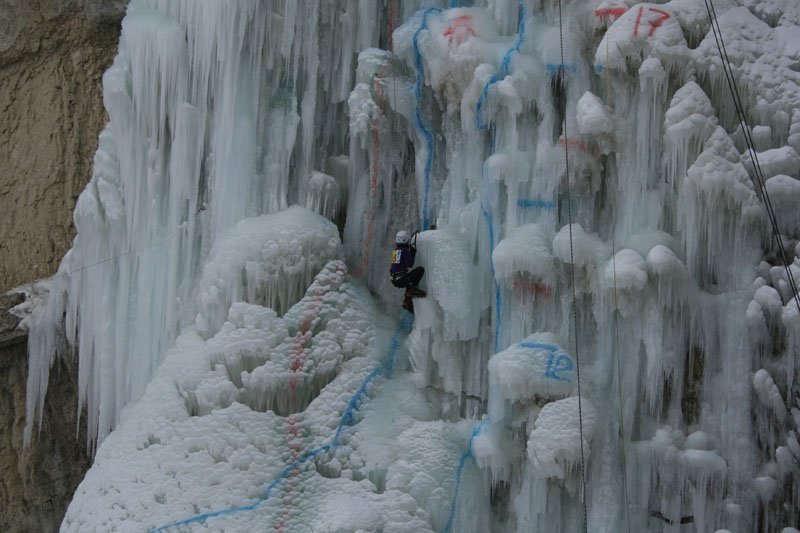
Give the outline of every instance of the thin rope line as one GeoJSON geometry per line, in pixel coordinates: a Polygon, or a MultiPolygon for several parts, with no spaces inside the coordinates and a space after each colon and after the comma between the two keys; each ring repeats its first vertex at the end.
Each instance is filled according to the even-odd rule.
{"type": "Polygon", "coordinates": [[[196,211],[194,215],[178,225],[176,229],[170,234],[161,240],[150,243],[141,248],[131,248],[121,253],[76,269],[54,275],[47,279],[50,281],[69,276],[89,269],[96,266],[124,257],[133,253],[142,252],[165,243],[174,238],[185,229],[188,222],[196,220],[201,213],[207,209],[202,207],[196,211]]]}
{"type": "Polygon", "coordinates": [[[723,38],[721,29],[712,0],[704,0],[725,76],[731,95],[749,155],[753,164],[756,184],[761,193],[773,234],[779,249],[785,272],[799,313],[800,313],[800,294],[798,294],[798,287],[790,267],[790,263],[780,233],[773,207],[766,186],[763,173],[754,144],[751,131],[747,123],[743,105],[733,74],[731,64],[723,38]]]}
{"type": "MultiPolygon", "coordinates": [[[[570,255],[570,271],[572,291],[572,311],[574,323],[574,332],[577,386],[578,390],[579,438],[581,461],[582,506],[583,510],[582,527],[584,533],[588,532],[587,512],[586,472],[585,461],[582,411],[582,401],[580,371],[580,360],[578,342],[578,327],[577,304],[573,242],[572,221],[571,190],[569,168],[569,142],[565,142],[565,162],[567,189],[567,206],[569,229],[570,255]]],[[[561,88],[566,92],[566,71],[563,67],[564,63],[563,25],[562,1],[558,0],[559,31],[560,45],[560,60],[559,74],[562,78],[561,88]]],[[[568,139],[567,126],[567,114],[565,111],[563,119],[563,133],[565,140],[568,139]]]]}
{"type": "MultiPolygon", "coordinates": [[[[618,300],[618,293],[616,263],[615,206],[614,198],[612,198],[611,207],[611,231],[612,253],[613,283],[612,335],[611,349],[615,359],[618,384],[618,405],[620,426],[623,475],[623,496],[625,503],[626,530],[630,533],[630,502],[628,492],[628,475],[626,451],[626,436],[624,420],[622,386],[621,356],[618,350],[618,322],[617,318],[618,300]]],[[[605,69],[606,93],[606,105],[611,94],[609,69],[605,69]]],[[[609,40],[606,38],[606,65],[609,65],[609,40]]]]}

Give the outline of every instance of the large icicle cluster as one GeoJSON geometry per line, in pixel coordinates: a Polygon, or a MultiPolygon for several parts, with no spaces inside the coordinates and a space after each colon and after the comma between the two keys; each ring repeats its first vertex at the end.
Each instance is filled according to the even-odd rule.
{"type": "MultiPolygon", "coordinates": [[[[352,85],[354,53],[376,42],[381,27],[365,23],[378,15],[377,6],[370,2],[299,1],[263,2],[247,1],[200,3],[189,0],[132,0],[124,20],[118,55],[104,77],[104,100],[110,119],[100,138],[91,182],[80,197],[74,215],[78,236],[50,289],[50,305],[32,320],[27,439],[31,436],[35,411],[43,405],[49,368],[56,353],[64,351],[53,327],[66,311],[66,338],[80,355],[80,403],[85,406],[91,437],[102,439],[115,425],[125,404],[141,395],[160,361],[182,327],[194,320],[196,283],[213,240],[241,219],[281,210],[293,203],[305,204],[329,215],[342,198],[330,198],[314,170],[341,174],[335,163],[328,165],[327,156],[346,152],[346,139],[334,125],[348,123],[346,102],[352,85]],[[341,69],[319,68],[335,64],[341,69]]],[[[293,287],[265,287],[267,303],[288,307],[321,265],[312,263],[298,268],[308,271],[289,281],[293,287]]],[[[271,274],[248,271],[244,287],[227,278],[205,288],[221,292],[219,303],[209,303],[209,294],[200,295],[200,313],[215,305],[225,314],[232,297],[224,291],[253,290],[257,277],[271,274]]]]}
{"type": "MultiPolygon", "coordinates": [[[[268,522],[276,531],[578,531],[585,514],[589,531],[797,531],[800,521],[800,313],[767,219],[754,165],[732,105],[703,2],[574,1],[494,0],[469,2],[298,2],[134,0],[124,23],[120,54],[103,81],[111,121],[101,137],[93,179],[75,210],[79,235],[51,288],[48,305],[33,315],[29,425],[41,401],[64,310],[67,336],[81,357],[81,389],[92,433],[108,436],[69,510],[64,529],[130,530],[174,524],[220,531],[245,530],[268,522]],[[398,229],[419,229],[417,263],[427,269],[410,334],[377,310],[398,310],[401,295],[386,275],[393,236],[398,229]]],[[[715,1],[721,27],[794,278],[800,278],[800,9],[793,2],[744,0],[744,7],[715,1]]]]}

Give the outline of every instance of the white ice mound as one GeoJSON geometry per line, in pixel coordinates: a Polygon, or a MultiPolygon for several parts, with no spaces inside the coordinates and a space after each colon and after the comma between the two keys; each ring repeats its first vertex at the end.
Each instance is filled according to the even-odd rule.
{"type": "Polygon", "coordinates": [[[727,196],[743,208],[751,207],[758,204],[750,179],[741,162],[741,158],[732,141],[723,128],[717,127],[705,144],[705,148],[688,171],[687,179],[690,184],[706,194],[718,196],[727,196]]]}
{"type": "Polygon", "coordinates": [[[550,248],[550,242],[540,225],[534,223],[520,226],[509,231],[508,236],[499,242],[492,253],[492,257],[496,280],[508,282],[516,274],[522,273],[528,274],[538,280],[548,279],[553,276],[554,258],[550,248]]]}
{"type": "Polygon", "coordinates": [[[756,372],[753,378],[753,385],[756,395],[762,406],[772,412],[772,413],[781,424],[785,419],[787,415],[784,400],[776,384],[768,372],[762,368],[756,372]]]}
{"type": "Polygon", "coordinates": [[[726,286],[736,286],[745,283],[741,271],[753,267],[757,260],[756,253],[752,251],[764,220],[760,204],[753,188],[752,182],[731,139],[722,127],[717,127],[705,144],[703,151],[689,169],[683,183],[678,210],[678,222],[683,234],[686,249],[687,267],[703,283],[710,281],[726,286]]]}
{"type": "Polygon", "coordinates": [[[597,135],[604,134],[611,134],[614,130],[614,124],[610,109],[608,109],[600,98],[587,90],[579,100],[577,106],[577,121],[579,132],[583,134],[597,135]]]}
{"type": "Polygon", "coordinates": [[[676,255],[671,249],[664,245],[658,244],[647,253],[646,260],[648,268],[651,273],[662,277],[683,279],[689,275],[685,265],[676,255]]]}
{"type": "MultiPolygon", "coordinates": [[[[766,150],[757,154],[757,157],[760,170],[765,179],[780,175],[787,175],[796,178],[800,178],[800,155],[792,146],[782,146],[784,147],[766,150]]],[[[754,171],[750,154],[747,150],[742,156],[743,162],[752,175],[754,171]]]]}
{"type": "Polygon", "coordinates": [[[581,399],[581,417],[579,415],[579,398],[575,396],[550,403],[543,407],[536,420],[528,441],[528,457],[533,466],[534,473],[539,476],[564,480],[568,477],[571,471],[577,467],[581,459],[581,442],[583,442],[584,457],[588,461],[591,442],[597,422],[597,413],[592,403],[585,398],[581,399]],[[581,418],[582,422],[583,441],[581,441],[581,418]]]}
{"type": "Polygon", "coordinates": [[[242,369],[240,377],[244,392],[239,400],[257,410],[272,410],[279,414],[286,414],[298,411],[329,382],[339,369],[342,362],[357,353],[354,346],[361,346],[368,340],[364,338],[368,324],[343,323],[354,317],[343,312],[351,301],[349,296],[341,291],[347,278],[347,269],[342,261],[332,261],[319,273],[301,301],[294,305],[283,318],[287,327],[282,328],[289,333],[275,349],[259,353],[239,350],[240,363],[233,368],[242,369]]]}
{"type": "Polygon", "coordinates": [[[585,232],[580,224],[574,223],[570,234],[570,225],[563,226],[556,235],[553,241],[553,255],[564,263],[570,263],[574,261],[575,266],[580,267],[599,263],[608,256],[608,249],[601,239],[595,235],[585,232]]]}
{"type": "Polygon", "coordinates": [[[622,249],[614,255],[613,259],[607,262],[603,274],[603,279],[604,283],[607,288],[616,288],[617,290],[634,291],[641,291],[646,287],[648,278],[645,262],[641,255],[634,251],[629,249],[622,249]]]}
{"type": "Polygon", "coordinates": [[[462,92],[472,79],[477,66],[486,63],[499,63],[503,52],[496,53],[500,50],[504,50],[509,45],[496,46],[495,42],[499,39],[495,22],[488,10],[477,8],[456,8],[447,10],[431,9],[420,10],[394,31],[393,36],[394,51],[397,57],[404,59],[408,65],[415,65],[415,55],[419,53],[426,83],[436,90],[444,93],[448,101],[455,105],[460,103],[462,92]]]}
{"type": "Polygon", "coordinates": [[[685,46],[686,42],[678,20],[672,14],[668,5],[661,5],[642,3],[627,11],[612,24],[598,46],[595,55],[595,65],[607,68],[625,70],[627,59],[639,59],[651,54],[668,55],[671,48],[685,46]]]}
{"type": "Polygon", "coordinates": [[[573,359],[557,342],[554,334],[546,332],[531,335],[523,341],[513,345],[505,350],[494,355],[488,362],[489,382],[489,415],[491,420],[498,422],[504,418],[506,403],[526,400],[563,398],[573,392],[575,363],[573,359]]]}
{"type": "Polygon", "coordinates": [[[341,245],[336,226],[325,218],[301,207],[293,206],[281,212],[243,220],[234,227],[222,233],[213,246],[201,276],[196,324],[199,333],[209,337],[221,329],[231,303],[242,301],[271,307],[280,314],[298,301],[314,277],[327,262],[339,256],[341,245]]]}
{"type": "Polygon", "coordinates": [[[669,171],[681,181],[692,161],[694,161],[702,150],[705,142],[715,130],[717,125],[717,120],[714,109],[708,97],[701,87],[695,81],[690,81],[678,90],[673,97],[669,108],[665,114],[664,123],[665,130],[664,137],[668,155],[667,162],[669,171]]]}
{"type": "Polygon", "coordinates": [[[777,316],[781,313],[783,305],[780,295],[776,289],[768,285],[764,285],[755,290],[753,298],[765,312],[771,315],[777,316]]]}
{"type": "Polygon", "coordinates": [[[727,474],[727,465],[725,460],[714,447],[714,439],[705,432],[697,431],[687,437],[679,430],[673,430],[670,426],[657,429],[652,440],[647,443],[657,463],[668,465],[676,473],[680,473],[694,482],[709,487],[719,482],[727,474]]]}
{"type": "Polygon", "coordinates": [[[710,100],[701,87],[695,81],[689,81],[675,93],[665,114],[664,122],[666,137],[676,140],[680,137],[686,137],[704,132],[706,138],[713,132],[713,128],[708,130],[709,125],[716,125],[715,112],[710,100]]]}
{"type": "Polygon", "coordinates": [[[334,177],[318,171],[314,171],[308,181],[308,186],[306,200],[306,208],[328,219],[333,220],[340,210],[342,196],[339,184],[334,177]]]}
{"type": "Polygon", "coordinates": [[[775,215],[779,229],[782,233],[793,235],[800,232],[800,192],[800,181],[787,175],[778,174],[766,180],[766,186],[775,215]]]}

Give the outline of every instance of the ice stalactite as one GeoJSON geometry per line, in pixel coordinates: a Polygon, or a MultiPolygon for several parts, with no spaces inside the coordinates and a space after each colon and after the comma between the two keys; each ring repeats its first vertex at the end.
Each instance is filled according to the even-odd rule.
{"type": "MultiPolygon", "coordinates": [[[[315,124],[346,124],[346,102],[354,77],[353,54],[377,41],[380,29],[363,21],[376,15],[377,5],[361,2],[282,2],[266,4],[248,1],[202,5],[191,1],[134,0],[124,20],[119,53],[104,77],[104,103],[111,119],[101,136],[91,183],[81,195],[74,217],[78,232],[73,249],[50,288],[54,295],[44,313],[56,322],[37,320],[32,330],[31,416],[38,409],[46,390],[46,371],[59,348],[51,332],[66,311],[66,337],[80,355],[80,403],[86,407],[90,438],[102,438],[114,427],[124,406],[141,395],[166,350],[183,327],[195,318],[195,287],[213,240],[241,219],[284,209],[291,203],[306,203],[326,215],[336,215],[340,204],[332,183],[314,171],[332,173],[327,156],[346,153],[346,143],[334,127],[318,129],[315,124]],[[336,69],[320,68],[321,63],[342,65],[336,69]]],[[[303,290],[313,272],[305,276],[293,291],[303,290]]],[[[286,307],[293,297],[277,294],[286,307]]],[[[28,438],[36,417],[28,416],[28,438]]]]}

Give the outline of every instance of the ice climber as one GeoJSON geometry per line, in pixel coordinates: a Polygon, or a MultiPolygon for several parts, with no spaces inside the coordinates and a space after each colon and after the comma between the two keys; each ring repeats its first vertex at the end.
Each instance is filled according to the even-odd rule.
{"type": "Polygon", "coordinates": [[[397,287],[406,288],[402,307],[411,313],[414,313],[412,297],[425,297],[427,292],[417,287],[424,274],[424,268],[420,266],[412,269],[416,254],[416,231],[410,237],[407,231],[401,230],[395,236],[395,248],[392,254],[390,272],[392,284],[397,287]]]}

